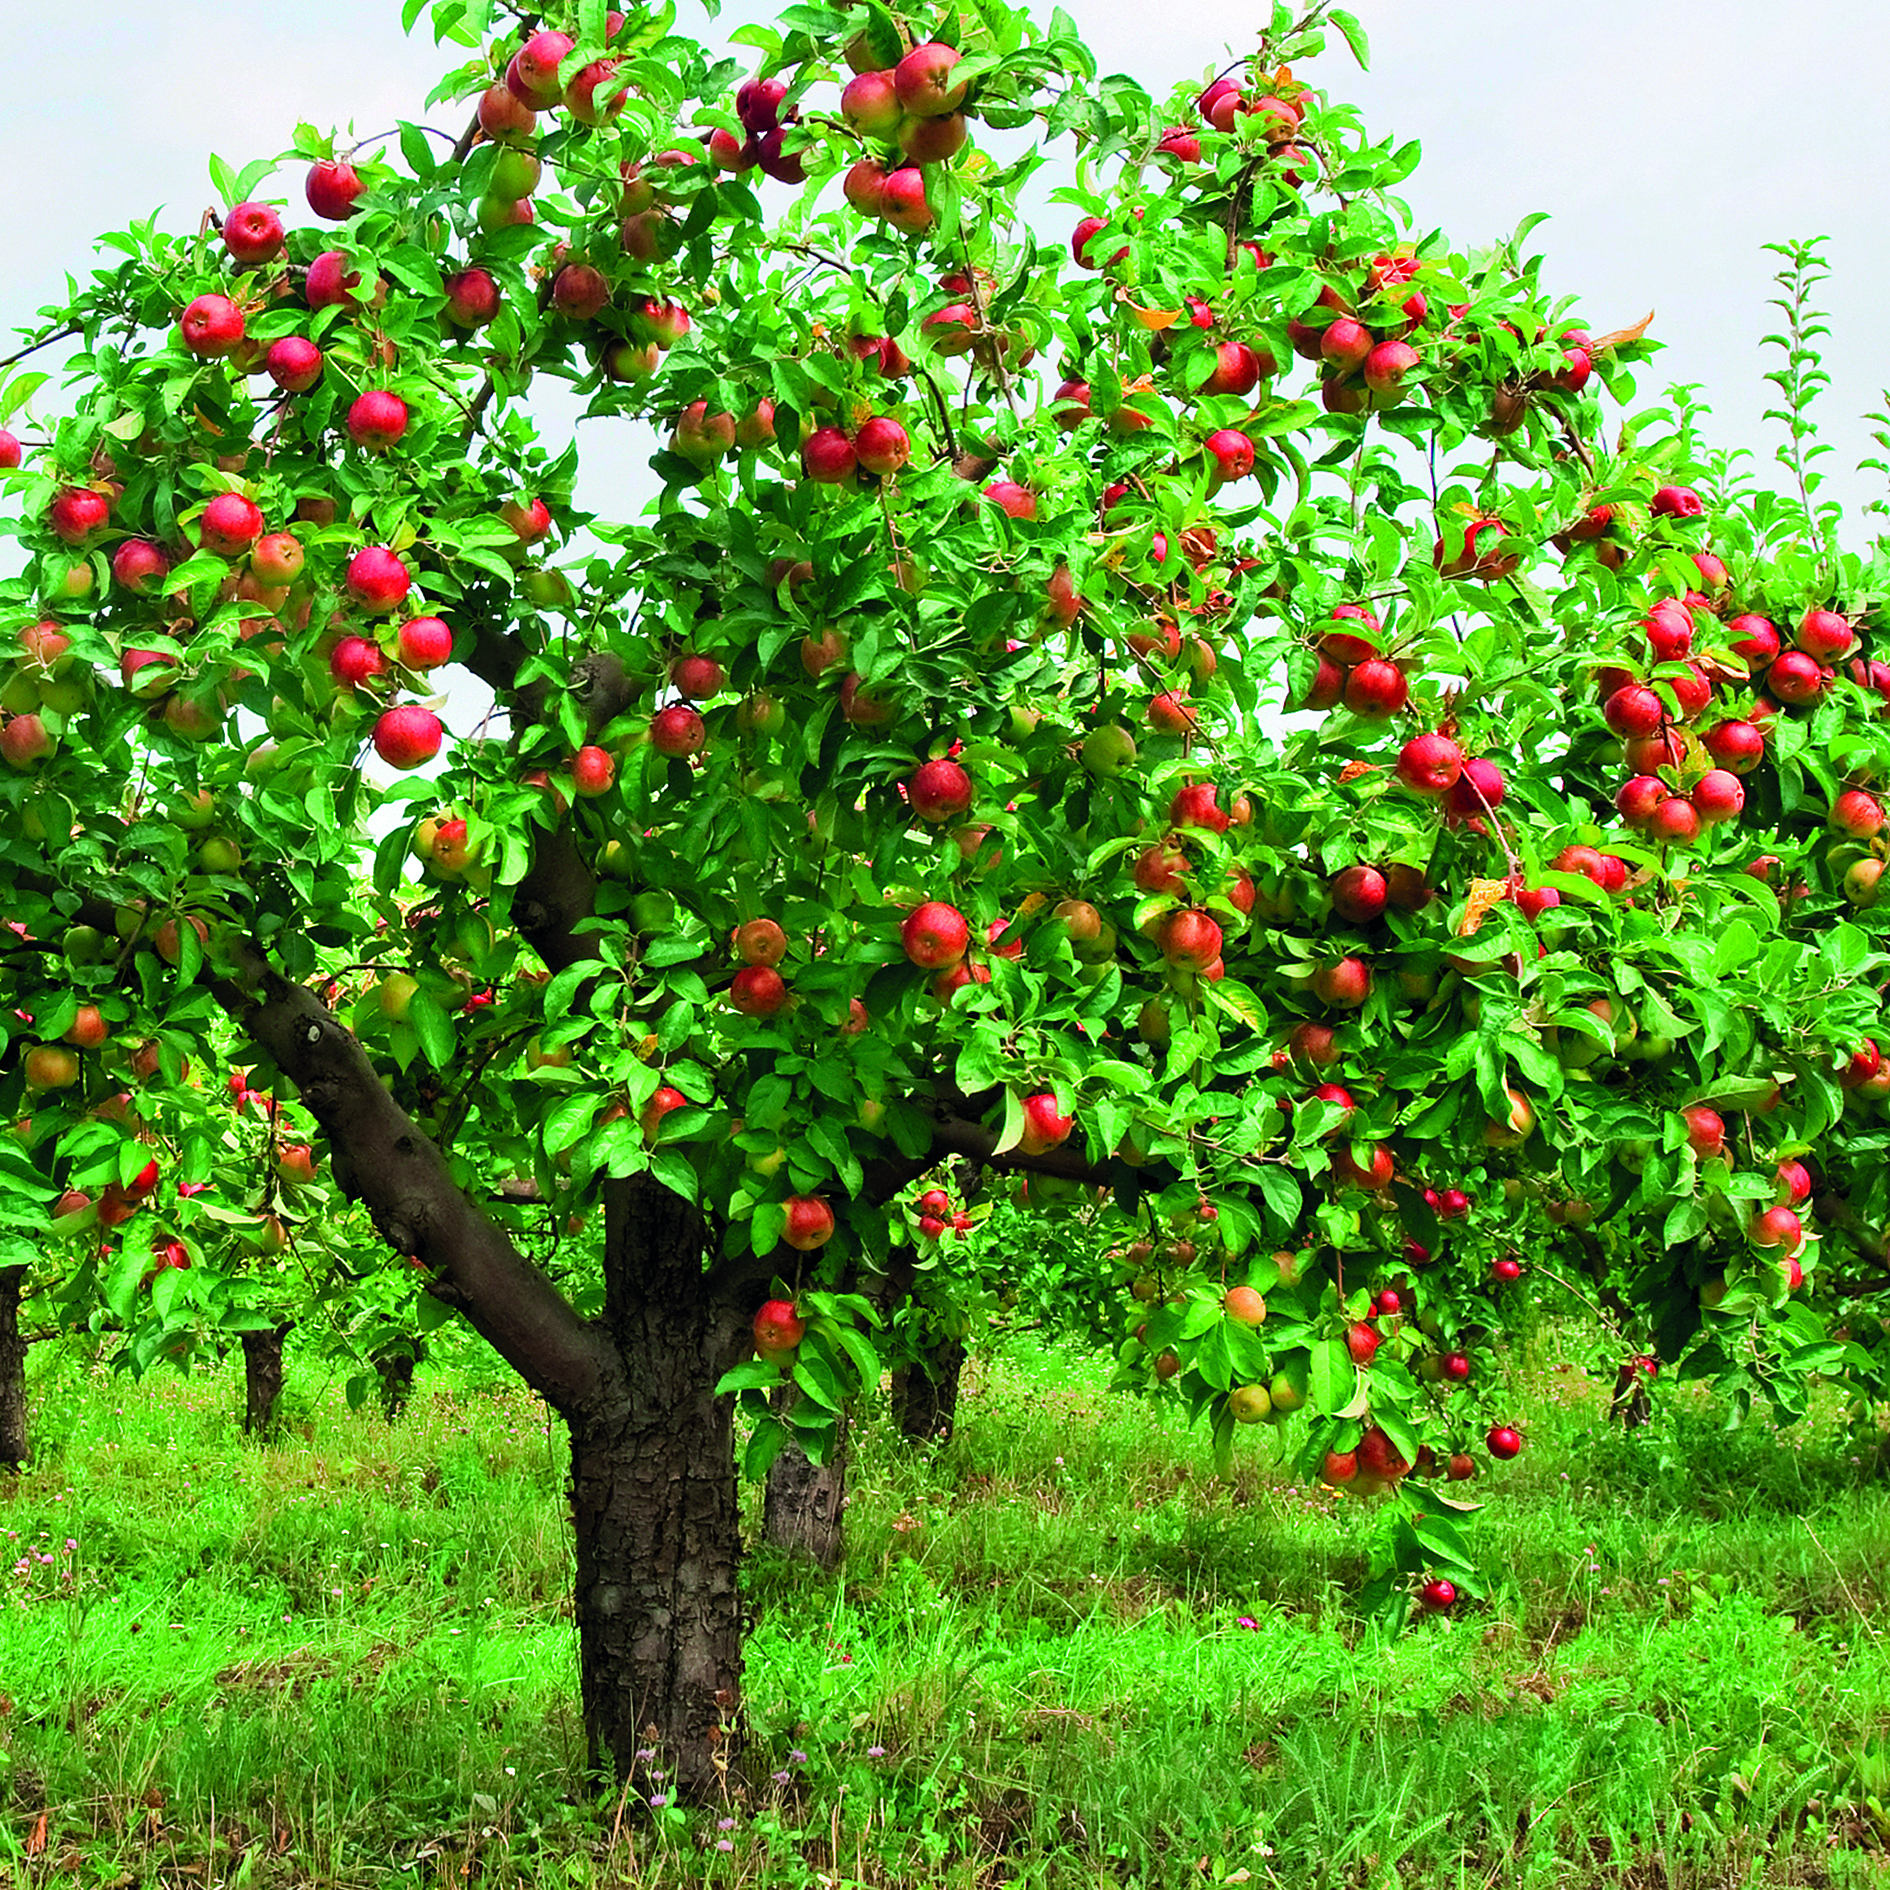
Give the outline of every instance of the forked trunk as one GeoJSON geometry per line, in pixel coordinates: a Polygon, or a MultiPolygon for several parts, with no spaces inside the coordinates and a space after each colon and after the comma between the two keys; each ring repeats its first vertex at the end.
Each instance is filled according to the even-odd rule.
{"type": "MultiPolygon", "coordinates": [[[[788,1554],[808,1557],[824,1570],[837,1567],[844,1550],[843,1510],[845,1505],[849,1426],[845,1416],[839,1422],[835,1443],[826,1464],[816,1466],[796,1441],[785,1444],[766,1476],[763,1512],[763,1535],[768,1544],[788,1554]]],[[[773,1400],[779,1409],[793,1394],[788,1388],[773,1400]]]]}
{"type": "Polygon", "coordinates": [[[966,1358],[965,1346],[957,1340],[942,1340],[922,1356],[922,1361],[894,1372],[890,1389],[893,1418],[902,1435],[913,1441],[946,1441],[953,1435],[962,1369],[966,1358]]]}
{"type": "Polygon", "coordinates": [[[274,1426],[277,1404],[283,1385],[283,1344],[290,1327],[286,1325],[277,1328],[246,1332],[241,1335],[245,1366],[245,1396],[244,1431],[251,1437],[266,1435],[274,1426]]]}
{"type": "Polygon", "coordinates": [[[0,1466],[18,1471],[28,1459],[25,1373],[26,1343],[19,1330],[19,1308],[26,1272],[23,1266],[0,1268],[0,1466]]]}
{"type": "Polygon", "coordinates": [[[622,1367],[588,1410],[566,1414],[571,1427],[581,1695],[593,1770],[700,1803],[722,1796],[739,1737],[742,1624],[737,1582],[740,1542],[731,1399],[715,1397],[713,1386],[746,1347],[747,1327],[739,1311],[712,1298],[703,1276],[705,1229],[689,1204],[642,1177],[607,1187],[606,1320],[622,1367]]]}

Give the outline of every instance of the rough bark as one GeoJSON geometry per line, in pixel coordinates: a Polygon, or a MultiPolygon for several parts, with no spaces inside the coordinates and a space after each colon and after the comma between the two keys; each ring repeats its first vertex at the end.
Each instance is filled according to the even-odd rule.
{"type": "Polygon", "coordinates": [[[17,1470],[27,1462],[28,1444],[25,1369],[27,1345],[19,1330],[18,1315],[26,1271],[22,1266],[0,1268],[0,1467],[17,1470]]]}
{"type": "Polygon", "coordinates": [[[703,1270],[706,1228],[695,1209],[644,1176],[606,1185],[606,1319],[619,1362],[596,1396],[570,1412],[577,1567],[576,1604],[584,1717],[593,1771],[628,1781],[662,1769],[665,1788],[701,1803],[721,1795],[737,1750],[743,1629],[737,1583],[740,1543],[731,1400],[713,1395],[718,1378],[748,1347],[747,1324],[738,1306],[716,1294],[703,1270]]]}
{"type": "Polygon", "coordinates": [[[893,1372],[890,1396],[895,1423],[903,1436],[913,1441],[944,1442],[953,1435],[962,1368],[966,1358],[965,1346],[957,1340],[941,1340],[918,1362],[893,1372]]]}
{"type": "Polygon", "coordinates": [[[241,1335],[245,1367],[245,1395],[244,1428],[246,1434],[255,1438],[266,1435],[274,1429],[277,1405],[284,1381],[283,1348],[290,1325],[247,1332],[241,1335]]]}
{"type": "Polygon", "coordinates": [[[380,1382],[380,1394],[383,1416],[389,1424],[397,1422],[409,1402],[415,1369],[424,1353],[423,1343],[417,1340],[389,1349],[375,1357],[372,1362],[380,1382]]]}
{"type": "MultiPolygon", "coordinates": [[[[838,1424],[835,1442],[826,1464],[815,1465],[796,1441],[788,1441],[771,1466],[766,1477],[763,1506],[763,1538],[769,1545],[788,1554],[808,1558],[825,1571],[838,1566],[844,1551],[843,1518],[851,1425],[843,1415],[838,1424]]],[[[780,1410],[796,1395],[786,1387],[773,1401],[780,1410]]]]}

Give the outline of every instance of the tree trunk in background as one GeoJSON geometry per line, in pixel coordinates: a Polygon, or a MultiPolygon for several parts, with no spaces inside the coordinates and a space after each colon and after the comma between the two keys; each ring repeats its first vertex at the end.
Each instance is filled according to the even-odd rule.
{"type": "MultiPolygon", "coordinates": [[[[849,1421],[843,1416],[838,1423],[835,1445],[826,1464],[816,1467],[796,1441],[785,1445],[770,1468],[766,1478],[763,1512],[763,1537],[768,1544],[789,1554],[810,1557],[823,1571],[837,1567],[844,1550],[843,1514],[846,1498],[846,1475],[850,1430],[849,1421]]],[[[797,1394],[786,1385],[772,1399],[776,1411],[784,1410],[797,1394]]]]}
{"type": "Polygon", "coordinates": [[[748,1322],[738,1309],[715,1298],[703,1273],[705,1229],[698,1211],[645,1176],[606,1185],[606,1322],[621,1365],[586,1409],[565,1412],[571,1428],[580,1676],[584,1721],[594,1771],[705,1803],[721,1797],[738,1742],[743,1629],[737,1579],[741,1543],[732,1400],[714,1396],[715,1383],[748,1348],[748,1322]],[[648,1783],[652,1768],[666,1773],[660,1789],[648,1783]]]}
{"type": "Polygon", "coordinates": [[[263,1436],[273,1428],[277,1404],[283,1383],[283,1344],[290,1327],[286,1325],[277,1328],[243,1333],[241,1337],[245,1366],[245,1396],[244,1431],[251,1437],[263,1436]]]}
{"type": "Polygon", "coordinates": [[[25,1375],[26,1344],[19,1331],[18,1312],[26,1271],[25,1267],[0,1267],[0,1466],[18,1471],[26,1462],[28,1454],[25,1375]]]}
{"type": "Polygon", "coordinates": [[[965,1348],[961,1341],[941,1340],[923,1356],[922,1362],[898,1370],[892,1376],[891,1401],[894,1420],[903,1437],[915,1441],[947,1441],[953,1434],[965,1348]]]}
{"type": "Polygon", "coordinates": [[[408,1344],[403,1344],[377,1355],[372,1362],[380,1382],[380,1397],[384,1418],[390,1424],[397,1422],[410,1400],[414,1373],[417,1365],[424,1356],[424,1343],[417,1339],[408,1344]]]}

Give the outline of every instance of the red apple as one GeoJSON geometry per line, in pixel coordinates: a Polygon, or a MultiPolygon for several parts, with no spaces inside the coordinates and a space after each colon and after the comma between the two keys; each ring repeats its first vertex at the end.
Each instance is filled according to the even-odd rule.
{"type": "Polygon", "coordinates": [[[406,704],[387,709],[377,720],[372,735],[373,746],[380,757],[390,767],[405,770],[420,766],[433,759],[441,748],[444,730],[437,717],[430,711],[418,705],[406,704]]]}
{"type": "Polygon", "coordinates": [[[306,179],[305,194],[310,208],[316,216],[328,221],[345,221],[352,215],[355,203],[365,189],[365,184],[352,164],[345,160],[319,160],[311,166],[306,179]]]}
{"type": "Polygon", "coordinates": [[[938,971],[955,965],[964,958],[970,942],[969,926],[963,915],[953,906],[941,901],[927,901],[912,910],[901,925],[901,941],[908,960],[920,969],[938,971]]]}
{"type": "Polygon", "coordinates": [[[673,704],[655,713],[649,725],[649,739],[659,753],[675,758],[686,758],[701,752],[706,745],[707,733],[702,717],[695,709],[685,704],[673,704]]]}
{"type": "Polygon", "coordinates": [[[908,797],[913,811],[926,821],[935,823],[953,819],[969,810],[973,796],[971,778],[958,763],[946,757],[926,761],[915,771],[908,784],[908,797]]]}
{"type": "Polygon", "coordinates": [[[413,587],[413,578],[398,555],[383,545],[368,545],[349,558],[346,579],[349,594],[363,609],[378,612],[396,609],[413,587]]]}
{"type": "Polygon", "coordinates": [[[782,1237],[788,1245],[799,1251],[812,1251],[824,1245],[835,1231],[835,1219],[832,1209],[821,1196],[790,1196],[786,1204],[786,1220],[782,1237]]]}

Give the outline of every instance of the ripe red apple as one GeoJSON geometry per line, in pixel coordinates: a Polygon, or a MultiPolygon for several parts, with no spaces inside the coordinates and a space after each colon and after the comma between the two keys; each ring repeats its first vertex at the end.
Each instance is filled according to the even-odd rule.
{"type": "Polygon", "coordinates": [[[1354,1363],[1360,1366],[1369,1366],[1382,1342],[1382,1336],[1373,1326],[1357,1320],[1348,1327],[1345,1336],[1348,1351],[1354,1363]]]}
{"type": "Polygon", "coordinates": [[[863,422],[854,435],[853,447],[858,463],[869,472],[882,477],[891,476],[903,468],[909,460],[911,448],[909,433],[902,424],[888,416],[874,415],[863,422]]]}
{"type": "Polygon", "coordinates": [[[24,771],[31,769],[54,753],[55,743],[40,714],[33,711],[10,716],[0,727],[0,759],[12,767],[24,771]]]}
{"type": "Polygon", "coordinates": [[[1403,397],[1405,377],[1421,364],[1421,355],[1403,339],[1391,339],[1377,343],[1364,357],[1361,370],[1362,379],[1375,397],[1372,405],[1381,407],[1394,404],[1403,397]]]}
{"type": "Polygon", "coordinates": [[[1778,1205],[1753,1216],[1748,1224],[1747,1233],[1751,1244],[1762,1249],[1783,1248],[1795,1251],[1803,1241],[1803,1227],[1799,1216],[1789,1207],[1778,1205]]]}
{"type": "Polygon", "coordinates": [[[284,230],[280,215],[271,205],[250,201],[237,204],[224,214],[221,233],[226,248],[234,261],[246,268],[269,262],[280,253],[284,242],[284,230]]]}
{"type": "Polygon", "coordinates": [[[313,343],[300,336],[281,337],[269,345],[263,360],[264,371],[281,391],[291,393],[306,392],[319,380],[323,367],[323,354],[313,343]]]}
{"type": "Polygon", "coordinates": [[[825,426],[815,430],[803,445],[801,453],[803,475],[817,483],[840,484],[852,481],[857,467],[857,457],[853,444],[839,427],[825,426]]]}
{"type": "Polygon", "coordinates": [[[1493,1261],[1491,1267],[1492,1278],[1498,1284],[1510,1284],[1520,1279],[1522,1271],[1521,1263],[1514,1259],[1505,1257],[1493,1261]]]}
{"type": "Polygon", "coordinates": [[[1778,1186],[1777,1205],[1792,1207],[1808,1199],[1813,1188],[1808,1170],[1797,1160],[1782,1160],[1777,1165],[1776,1171],[1778,1186]]]}
{"type": "Polygon", "coordinates": [[[304,283],[304,300],[311,312],[334,306],[355,307],[361,280],[359,272],[351,269],[340,251],[328,251],[317,256],[309,265],[304,283]]]}
{"type": "Polygon", "coordinates": [[[1388,881],[1376,868],[1362,864],[1346,868],[1333,878],[1330,888],[1332,908],[1335,915],[1348,923],[1365,925],[1381,916],[1388,901],[1388,881]]]}
{"type": "Polygon", "coordinates": [[[373,746],[380,757],[390,767],[405,770],[423,765],[439,754],[444,732],[439,719],[430,711],[418,705],[408,704],[393,707],[383,712],[377,720],[372,735],[373,746]]]}
{"type": "Polygon", "coordinates": [[[608,304],[610,297],[608,280],[593,264],[571,261],[558,269],[552,281],[552,303],[557,312],[571,320],[582,322],[594,320],[608,304]]]}
{"type": "Polygon", "coordinates": [[[48,510],[48,523],[56,536],[67,545],[81,545],[106,524],[110,514],[111,500],[103,493],[86,487],[65,487],[55,496],[48,510]]]}
{"type": "Polygon", "coordinates": [[[310,208],[316,216],[328,221],[345,221],[352,215],[355,203],[365,189],[365,184],[352,164],[346,160],[324,159],[312,165],[305,181],[305,194],[310,208]]]}
{"type": "Polygon", "coordinates": [[[1162,733],[1186,735],[1195,728],[1194,712],[1182,693],[1175,691],[1163,691],[1152,697],[1148,705],[1147,716],[1150,727],[1162,733]]]}
{"type": "Polygon", "coordinates": [[[1211,433],[1203,444],[1209,459],[1212,479],[1216,486],[1252,474],[1256,461],[1255,446],[1247,435],[1235,429],[1223,428],[1211,433]]]}
{"type": "Polygon", "coordinates": [[[386,390],[370,390],[360,395],[351,405],[346,416],[346,430],[356,445],[373,452],[387,452],[400,441],[409,423],[409,412],[406,401],[386,390]]]}
{"type": "Polygon", "coordinates": [[[765,1358],[779,1358],[793,1353],[805,1334],[805,1322],[797,1313],[792,1302],[784,1300],[770,1300],[761,1307],[753,1318],[752,1331],[757,1351],[765,1358]]]}
{"type": "Polygon", "coordinates": [[[1685,845],[1697,840],[1701,829],[1700,816],[1689,800],[1670,795],[1656,805],[1647,826],[1649,836],[1663,842],[1685,845]]]}
{"type": "Polygon", "coordinates": [[[1698,517],[1704,514],[1704,502],[1698,493],[1687,487],[1667,485],[1657,489],[1650,504],[1650,513],[1656,518],[1673,518],[1682,519],[1698,517]]]}
{"type": "Polygon", "coordinates": [[[197,297],[187,306],[179,320],[179,332],[186,350],[200,359],[221,359],[230,356],[245,339],[246,328],[243,310],[226,296],[205,294],[197,297]]]}
{"type": "Polygon", "coordinates": [[[1765,737],[1762,730],[1748,720],[1732,720],[1717,724],[1702,736],[1702,745],[1719,767],[1735,775],[1745,776],[1759,765],[1765,755],[1765,737]]]}
{"type": "Polygon", "coordinates": [[[1767,672],[1766,687],[1778,701],[1793,705],[1804,705],[1816,701],[1825,687],[1826,672],[1817,659],[1806,651],[1786,650],[1775,659],[1767,672]]]}
{"type": "Polygon", "coordinates": [[[1179,969],[1205,971],[1220,958],[1223,944],[1222,928],[1207,914],[1197,909],[1184,907],[1169,911],[1160,921],[1156,941],[1165,961],[1179,969]]]}
{"type": "Polygon", "coordinates": [[[1025,1124],[1019,1146],[1026,1155],[1041,1155],[1067,1141],[1074,1128],[1074,1115],[1062,1113],[1058,1108],[1055,1096],[1046,1092],[1027,1097],[1023,1105],[1025,1124]]]}
{"type": "Polygon", "coordinates": [[[1343,699],[1346,707],[1356,714],[1372,720],[1386,720],[1402,709],[1408,699],[1408,683],[1402,671],[1388,660],[1372,657],[1358,664],[1345,681],[1343,699]]]}
{"type": "Polygon", "coordinates": [[[686,758],[701,752],[706,745],[707,731],[701,715],[693,708],[685,704],[673,704],[660,710],[652,717],[649,727],[649,738],[653,747],[660,753],[673,758],[686,758]]]}
{"type": "Polygon", "coordinates": [[[1743,809],[1745,797],[1744,787],[1736,775],[1724,769],[1713,769],[1701,776],[1691,791],[1690,800],[1702,826],[1711,826],[1737,817],[1743,809]]]}
{"type": "Polygon", "coordinates": [[[1704,1159],[1722,1154],[1726,1146],[1726,1130],[1723,1118],[1709,1106],[1696,1104],[1680,1111],[1685,1126],[1688,1145],[1698,1157],[1704,1159]]]}
{"type": "Polygon", "coordinates": [[[16,435],[4,428],[0,428],[0,471],[12,470],[20,467],[23,461],[23,449],[16,435]]]}
{"type": "Polygon", "coordinates": [[[963,959],[970,943],[970,929],[964,917],[955,907],[941,901],[927,901],[912,910],[901,925],[901,941],[908,960],[920,969],[941,971],[957,964],[963,959]]]}
{"type": "Polygon", "coordinates": [[[261,534],[264,522],[262,513],[252,500],[237,492],[224,492],[213,497],[201,515],[200,530],[203,549],[227,560],[234,560],[248,551],[261,534]]]}
{"type": "Polygon", "coordinates": [[[908,798],[913,811],[926,821],[935,823],[957,818],[969,809],[973,796],[971,778],[958,763],[948,758],[938,758],[922,763],[908,782],[908,798]]]}
{"type": "Polygon", "coordinates": [[[387,663],[377,644],[368,639],[357,636],[348,636],[339,640],[330,655],[329,666],[334,679],[345,687],[356,688],[373,678],[386,673],[387,663]]]}
{"type": "Polygon", "coordinates": [[[1796,636],[1797,646],[1823,663],[1832,662],[1849,654],[1858,640],[1848,618],[1833,611],[1814,608],[1807,611],[1799,624],[1796,636]]]}
{"type": "Polygon", "coordinates": [[[953,73],[960,61],[958,49],[936,42],[928,42],[915,47],[894,67],[893,82],[898,101],[905,111],[919,117],[937,117],[957,110],[964,102],[968,87],[964,80],[954,80],[953,73]]]}
{"type": "Polygon", "coordinates": [[[729,988],[729,1000],[734,1009],[747,1016],[763,1018],[773,1017],[788,1007],[792,1000],[792,993],[778,971],[768,965],[746,965],[735,973],[729,988]]]}
{"type": "Polygon", "coordinates": [[[1015,481],[1004,479],[991,482],[983,488],[983,496],[1012,518],[1022,520],[1034,520],[1038,514],[1036,494],[1015,481]]]}
{"type": "Polygon", "coordinates": [[[437,616],[423,616],[407,620],[399,627],[398,640],[400,660],[409,669],[423,671],[440,666],[451,659],[453,639],[450,627],[437,616]]]}
{"type": "MultiPolygon", "coordinates": [[[[1428,1612],[1439,1613],[1447,1611],[1454,1606],[1458,1598],[1458,1591],[1453,1583],[1443,1578],[1431,1578],[1422,1585],[1419,1592],[1419,1605],[1428,1612]]],[[[1458,1458],[1453,1455],[1451,1474],[1455,1479],[1458,1458]]],[[[1468,1474],[1474,1474],[1473,1464],[1468,1474]]]]}
{"type": "Polygon", "coordinates": [[[1660,698],[1653,689],[1639,684],[1632,684],[1610,693],[1603,706],[1603,718],[1614,733],[1624,738],[1637,738],[1651,735],[1662,725],[1666,712],[1660,698]]]}
{"type": "Polygon", "coordinates": [[[446,278],[442,286],[446,297],[445,317],[459,328],[476,329],[489,323],[496,317],[503,300],[497,281],[488,270],[475,265],[458,271],[446,278]]]}
{"type": "Polygon", "coordinates": [[[786,953],[787,939],[782,927],[773,919],[763,918],[745,922],[736,928],[732,936],[732,944],[736,955],[744,965],[772,967],[779,964],[786,953]]]}
{"type": "Polygon", "coordinates": [[[1830,806],[1829,823],[1840,832],[1860,841],[1872,839],[1883,830],[1886,817],[1884,808],[1875,796],[1860,789],[1849,789],[1838,795],[1830,806]]]}
{"type": "Polygon", "coordinates": [[[835,1231],[835,1215],[822,1196],[790,1196],[786,1204],[786,1220],[782,1237],[788,1245],[799,1251],[812,1251],[824,1245],[835,1231]]]}
{"type": "Polygon", "coordinates": [[[1457,743],[1442,734],[1426,733],[1413,738],[1401,747],[1396,767],[1398,778],[1411,791],[1429,797],[1445,795],[1455,785],[1463,771],[1464,757],[1457,743]]]}
{"type": "Polygon", "coordinates": [[[1495,1426],[1486,1435],[1486,1446],[1491,1456],[1501,1461],[1511,1460],[1519,1454],[1523,1447],[1523,1438],[1517,1430],[1509,1426],[1495,1426]]]}
{"type": "Polygon", "coordinates": [[[917,166],[904,166],[886,174],[880,195],[879,215],[903,234],[918,235],[931,229],[936,220],[936,214],[927,200],[924,173],[917,166]]]}
{"type": "Polygon", "coordinates": [[[1356,956],[1347,956],[1321,965],[1312,973],[1311,988],[1316,998],[1331,1008],[1357,1009],[1363,1006],[1370,994],[1372,973],[1366,961],[1356,956]]]}
{"type": "Polygon", "coordinates": [[[346,568],[344,581],[351,597],[366,610],[376,613],[392,611],[405,599],[411,587],[411,576],[403,560],[389,548],[372,546],[356,552],[346,568]]]}
{"type": "Polygon", "coordinates": [[[595,798],[608,793],[616,783],[616,758],[606,750],[594,745],[580,746],[573,759],[571,768],[574,792],[582,797],[595,798]]]}
{"type": "Polygon", "coordinates": [[[1506,782],[1497,764],[1485,758],[1465,759],[1460,777],[1448,792],[1447,805],[1452,815],[1461,819],[1469,819],[1493,810],[1502,804],[1506,791],[1506,782]]]}

